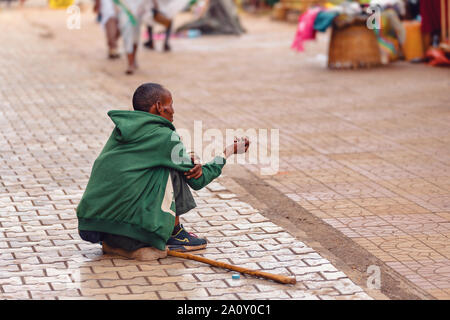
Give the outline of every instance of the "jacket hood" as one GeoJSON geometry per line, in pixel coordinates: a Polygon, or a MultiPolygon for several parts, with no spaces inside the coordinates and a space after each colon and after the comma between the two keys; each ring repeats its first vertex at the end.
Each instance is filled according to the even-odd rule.
{"type": "Polygon", "coordinates": [[[167,127],[175,131],[175,128],[171,122],[160,116],[141,111],[117,110],[111,110],[107,113],[115,125],[115,139],[121,142],[126,142],[136,140],[149,132],[152,128],[161,127],[167,127]]]}

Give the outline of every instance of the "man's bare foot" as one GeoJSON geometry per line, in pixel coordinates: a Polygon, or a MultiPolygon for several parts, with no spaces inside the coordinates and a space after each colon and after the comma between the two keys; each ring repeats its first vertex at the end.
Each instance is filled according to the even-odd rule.
{"type": "Polygon", "coordinates": [[[104,254],[108,254],[117,255],[130,259],[134,259],[140,261],[151,261],[167,257],[167,250],[160,250],[153,247],[146,247],[138,249],[134,251],[127,251],[123,249],[119,248],[115,248],[110,246],[104,242],[102,244],[102,249],[104,254]]]}

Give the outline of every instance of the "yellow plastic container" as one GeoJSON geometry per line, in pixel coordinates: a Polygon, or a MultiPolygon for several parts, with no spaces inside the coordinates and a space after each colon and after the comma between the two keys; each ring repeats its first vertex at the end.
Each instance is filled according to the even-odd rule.
{"type": "Polygon", "coordinates": [[[49,7],[52,9],[65,9],[72,5],[74,2],[74,0],[49,0],[49,7]]]}
{"type": "Polygon", "coordinates": [[[406,38],[405,43],[403,49],[406,60],[411,60],[417,58],[421,58],[424,56],[424,52],[422,39],[421,28],[421,23],[418,21],[404,21],[403,24],[405,28],[406,32],[406,38]]]}

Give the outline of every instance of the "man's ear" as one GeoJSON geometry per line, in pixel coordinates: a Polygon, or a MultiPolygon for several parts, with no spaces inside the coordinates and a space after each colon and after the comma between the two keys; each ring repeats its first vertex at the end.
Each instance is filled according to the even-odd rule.
{"type": "Polygon", "coordinates": [[[162,105],[161,101],[158,100],[155,104],[157,112],[159,113],[157,114],[162,114],[162,113],[164,109],[162,105]]]}

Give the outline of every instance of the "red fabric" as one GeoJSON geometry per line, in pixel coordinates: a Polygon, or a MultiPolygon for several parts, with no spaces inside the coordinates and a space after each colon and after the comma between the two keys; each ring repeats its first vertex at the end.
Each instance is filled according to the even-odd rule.
{"type": "Polygon", "coordinates": [[[315,7],[307,10],[306,12],[299,16],[298,27],[294,40],[290,48],[300,51],[304,51],[303,42],[306,40],[315,39],[315,35],[316,31],[314,29],[314,22],[316,18],[318,13],[321,11],[321,7],[315,7]]]}
{"type": "Polygon", "coordinates": [[[420,6],[420,13],[422,21],[421,29],[423,33],[433,33],[441,31],[441,23],[440,4],[440,0],[420,0],[419,4],[420,6]]]}
{"type": "Polygon", "coordinates": [[[431,48],[426,52],[426,56],[431,59],[430,60],[429,64],[433,66],[450,66],[450,60],[446,57],[444,52],[440,49],[436,48],[431,48]]]}

